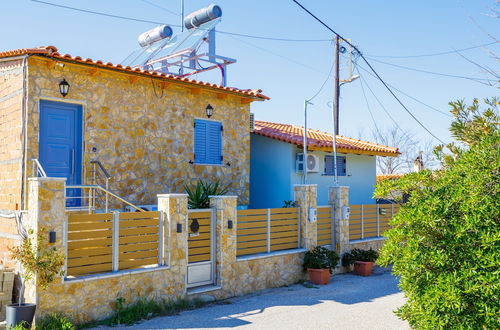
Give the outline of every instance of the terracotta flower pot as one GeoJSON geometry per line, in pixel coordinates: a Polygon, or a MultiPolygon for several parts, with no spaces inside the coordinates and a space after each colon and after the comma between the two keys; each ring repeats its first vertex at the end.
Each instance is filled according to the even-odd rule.
{"type": "Polygon", "coordinates": [[[313,284],[321,285],[325,285],[329,283],[330,279],[330,274],[329,269],[314,269],[308,268],[307,270],[310,279],[313,284]]]}
{"type": "Polygon", "coordinates": [[[369,276],[372,274],[372,270],[374,262],[367,262],[359,261],[355,261],[354,266],[354,270],[357,275],[364,276],[369,276]]]}

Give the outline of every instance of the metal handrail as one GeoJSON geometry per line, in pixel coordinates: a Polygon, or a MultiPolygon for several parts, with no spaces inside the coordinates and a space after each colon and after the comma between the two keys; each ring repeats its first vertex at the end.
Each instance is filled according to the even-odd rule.
{"type": "Polygon", "coordinates": [[[90,163],[92,164],[96,164],[104,175],[107,180],[111,179],[112,178],[108,172],[104,167],[100,161],[98,160],[91,160],[90,163]]]}
{"type": "Polygon", "coordinates": [[[42,166],[37,158],[34,158],[30,160],[33,162],[33,175],[38,176],[38,175],[42,177],[47,177],[46,173],[42,166]]]}
{"type": "MultiPolygon", "coordinates": [[[[103,187],[99,185],[67,185],[66,188],[71,189],[85,189],[85,188],[93,190],[94,189],[100,190],[109,195],[116,198],[122,202],[132,207],[138,211],[142,212],[146,211],[129,202],[124,199],[116,194],[103,187]]],[[[106,213],[108,213],[108,209],[106,204],[106,213]]],[[[90,203],[89,205],[89,209],[91,207],[90,203]]]]}

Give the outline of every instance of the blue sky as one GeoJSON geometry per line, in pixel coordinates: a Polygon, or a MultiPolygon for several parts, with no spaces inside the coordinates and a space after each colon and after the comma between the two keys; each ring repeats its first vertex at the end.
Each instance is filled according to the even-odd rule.
{"type": "MultiPolygon", "coordinates": [[[[460,76],[488,78],[484,73],[455,53],[439,56],[408,58],[372,57],[381,56],[415,55],[449,51],[493,42],[485,31],[497,37],[500,31],[499,20],[488,16],[488,9],[495,6],[494,0],[447,0],[399,1],[393,0],[375,1],[365,0],[333,1],[301,0],[302,4],[309,8],[338,32],[353,41],[367,57],[402,66],[460,76]]],[[[229,67],[228,85],[242,88],[263,89],[270,101],[253,103],[252,109],[257,119],[303,125],[303,101],[315,94],[326,79],[332,63],[333,45],[329,42],[285,42],[254,39],[217,34],[218,54],[238,59],[238,63],[229,67]]],[[[156,25],[98,16],[45,5],[28,0],[1,0],[0,23],[0,50],[46,45],[55,45],[63,53],[119,63],[133,50],[138,49],[137,36],[156,25]]],[[[185,0],[185,11],[188,13],[214,2],[221,6],[223,13],[222,22],[217,26],[220,30],[253,35],[298,39],[331,39],[332,35],[290,0],[256,1],[231,0],[209,1],[185,0]]],[[[389,84],[439,110],[448,113],[450,100],[480,98],[498,95],[498,88],[488,86],[466,79],[445,77],[412,71],[371,61],[372,65],[389,84]]],[[[53,3],[124,16],[175,24],[179,24],[180,17],[169,12],[180,13],[180,0],[88,0],[84,1],[46,0],[53,3]]],[[[369,104],[379,128],[393,126],[392,117],[402,129],[413,132],[421,141],[432,139],[404,110],[375,79],[361,69],[362,76],[390,115],[387,115],[365,86],[369,104]]],[[[361,79],[342,87],[340,134],[358,138],[360,132],[367,136],[374,128],[362,91],[361,79]]],[[[446,142],[451,140],[448,131],[450,117],[439,113],[396,92],[416,117],[437,136],[446,142]]],[[[329,80],[309,111],[310,127],[331,131],[331,116],[328,104],[332,95],[332,84],[329,80]]],[[[493,60],[483,47],[461,53],[471,59],[498,69],[498,63],[493,60]]],[[[218,75],[200,74],[197,79],[218,82],[218,75]]],[[[487,47],[490,51],[500,52],[499,43],[487,47]]],[[[342,73],[345,78],[347,61],[343,60],[342,73]]],[[[360,67],[367,67],[359,59],[360,67]]]]}

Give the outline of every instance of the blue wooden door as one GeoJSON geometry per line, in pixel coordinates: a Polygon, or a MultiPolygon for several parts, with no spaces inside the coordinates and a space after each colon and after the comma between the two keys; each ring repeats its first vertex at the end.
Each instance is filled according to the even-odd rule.
{"type": "MultiPolygon", "coordinates": [[[[39,154],[39,159],[48,177],[63,177],[67,179],[66,184],[71,185],[81,184],[82,168],[82,107],[79,105],[50,101],[41,101],[40,106],[39,154]]],[[[68,207],[75,207],[81,205],[81,193],[80,189],[68,189],[66,192],[68,207]]]]}

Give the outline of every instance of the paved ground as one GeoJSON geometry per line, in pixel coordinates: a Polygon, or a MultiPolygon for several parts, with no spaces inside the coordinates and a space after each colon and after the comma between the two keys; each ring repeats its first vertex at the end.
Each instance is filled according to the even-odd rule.
{"type": "Polygon", "coordinates": [[[397,281],[387,269],[377,268],[371,277],[362,277],[349,274],[335,275],[329,285],[313,288],[308,288],[300,284],[281,288],[267,290],[246,296],[227,300],[200,309],[183,312],[176,316],[160,317],[129,327],[120,329],[198,329],[215,328],[274,329],[409,329],[408,324],[399,319],[391,312],[404,303],[404,297],[397,287],[397,281]]]}

